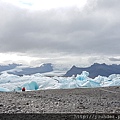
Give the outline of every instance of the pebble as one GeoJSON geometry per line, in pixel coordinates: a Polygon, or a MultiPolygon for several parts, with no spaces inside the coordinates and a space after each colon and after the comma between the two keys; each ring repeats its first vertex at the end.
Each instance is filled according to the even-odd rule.
{"type": "Polygon", "coordinates": [[[3,107],[4,106],[1,102],[0,105],[0,107],[3,107]]]}

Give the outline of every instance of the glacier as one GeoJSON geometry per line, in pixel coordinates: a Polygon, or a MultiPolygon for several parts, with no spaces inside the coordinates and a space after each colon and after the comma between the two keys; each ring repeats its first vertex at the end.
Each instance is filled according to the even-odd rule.
{"type": "Polygon", "coordinates": [[[22,91],[22,88],[25,87],[26,91],[40,90],[51,89],[62,89],[79,88],[90,88],[101,87],[116,86],[120,86],[120,74],[113,74],[108,77],[102,76],[100,76],[100,75],[94,78],[94,79],[89,77],[89,72],[85,71],[83,71],[83,72],[75,77],[74,75],[71,77],[60,77],[56,76],[52,77],[48,77],[44,75],[39,73],[30,75],[17,76],[17,75],[10,74],[6,72],[3,72],[0,76],[0,91],[3,92],[18,91],[22,91]]]}

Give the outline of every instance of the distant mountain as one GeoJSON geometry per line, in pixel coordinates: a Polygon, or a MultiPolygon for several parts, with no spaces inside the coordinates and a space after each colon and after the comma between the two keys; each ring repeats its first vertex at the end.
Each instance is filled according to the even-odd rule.
{"type": "Polygon", "coordinates": [[[22,68],[21,71],[19,71],[7,72],[10,74],[19,75],[20,76],[25,75],[29,75],[38,73],[42,73],[49,72],[53,71],[53,67],[51,63],[46,63],[48,64],[42,64],[41,66],[37,67],[30,67],[22,68]]]}
{"type": "Polygon", "coordinates": [[[13,63],[13,64],[4,65],[0,65],[0,72],[13,69],[17,67],[17,66],[21,66],[21,64],[17,64],[13,63]]]}
{"type": "Polygon", "coordinates": [[[95,63],[89,67],[83,68],[81,68],[74,66],[69,70],[68,70],[64,76],[66,77],[74,75],[76,76],[77,74],[81,74],[83,70],[84,71],[90,72],[89,73],[89,77],[94,78],[98,76],[99,75],[108,77],[109,75],[114,74],[120,74],[120,65],[112,64],[114,65],[106,65],[105,63],[101,64],[95,63]]]}

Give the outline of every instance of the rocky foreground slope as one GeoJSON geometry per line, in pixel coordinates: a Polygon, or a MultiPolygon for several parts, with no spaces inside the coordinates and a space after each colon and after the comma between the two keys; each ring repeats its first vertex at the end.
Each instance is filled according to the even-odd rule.
{"type": "Polygon", "coordinates": [[[51,90],[44,90],[34,91],[16,92],[0,92],[0,113],[69,113],[73,112],[73,113],[77,112],[82,113],[120,113],[120,87],[118,87],[120,86],[116,87],[96,88],[87,88],[71,89],[51,90]]]}

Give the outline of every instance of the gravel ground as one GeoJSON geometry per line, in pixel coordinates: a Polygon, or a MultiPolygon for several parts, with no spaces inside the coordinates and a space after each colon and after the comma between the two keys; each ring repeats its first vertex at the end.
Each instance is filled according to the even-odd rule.
{"type": "Polygon", "coordinates": [[[24,92],[0,92],[0,113],[120,113],[120,86],[118,86],[116,87],[94,88],[86,88],[70,89],[50,90],[26,91],[24,92]]]}

